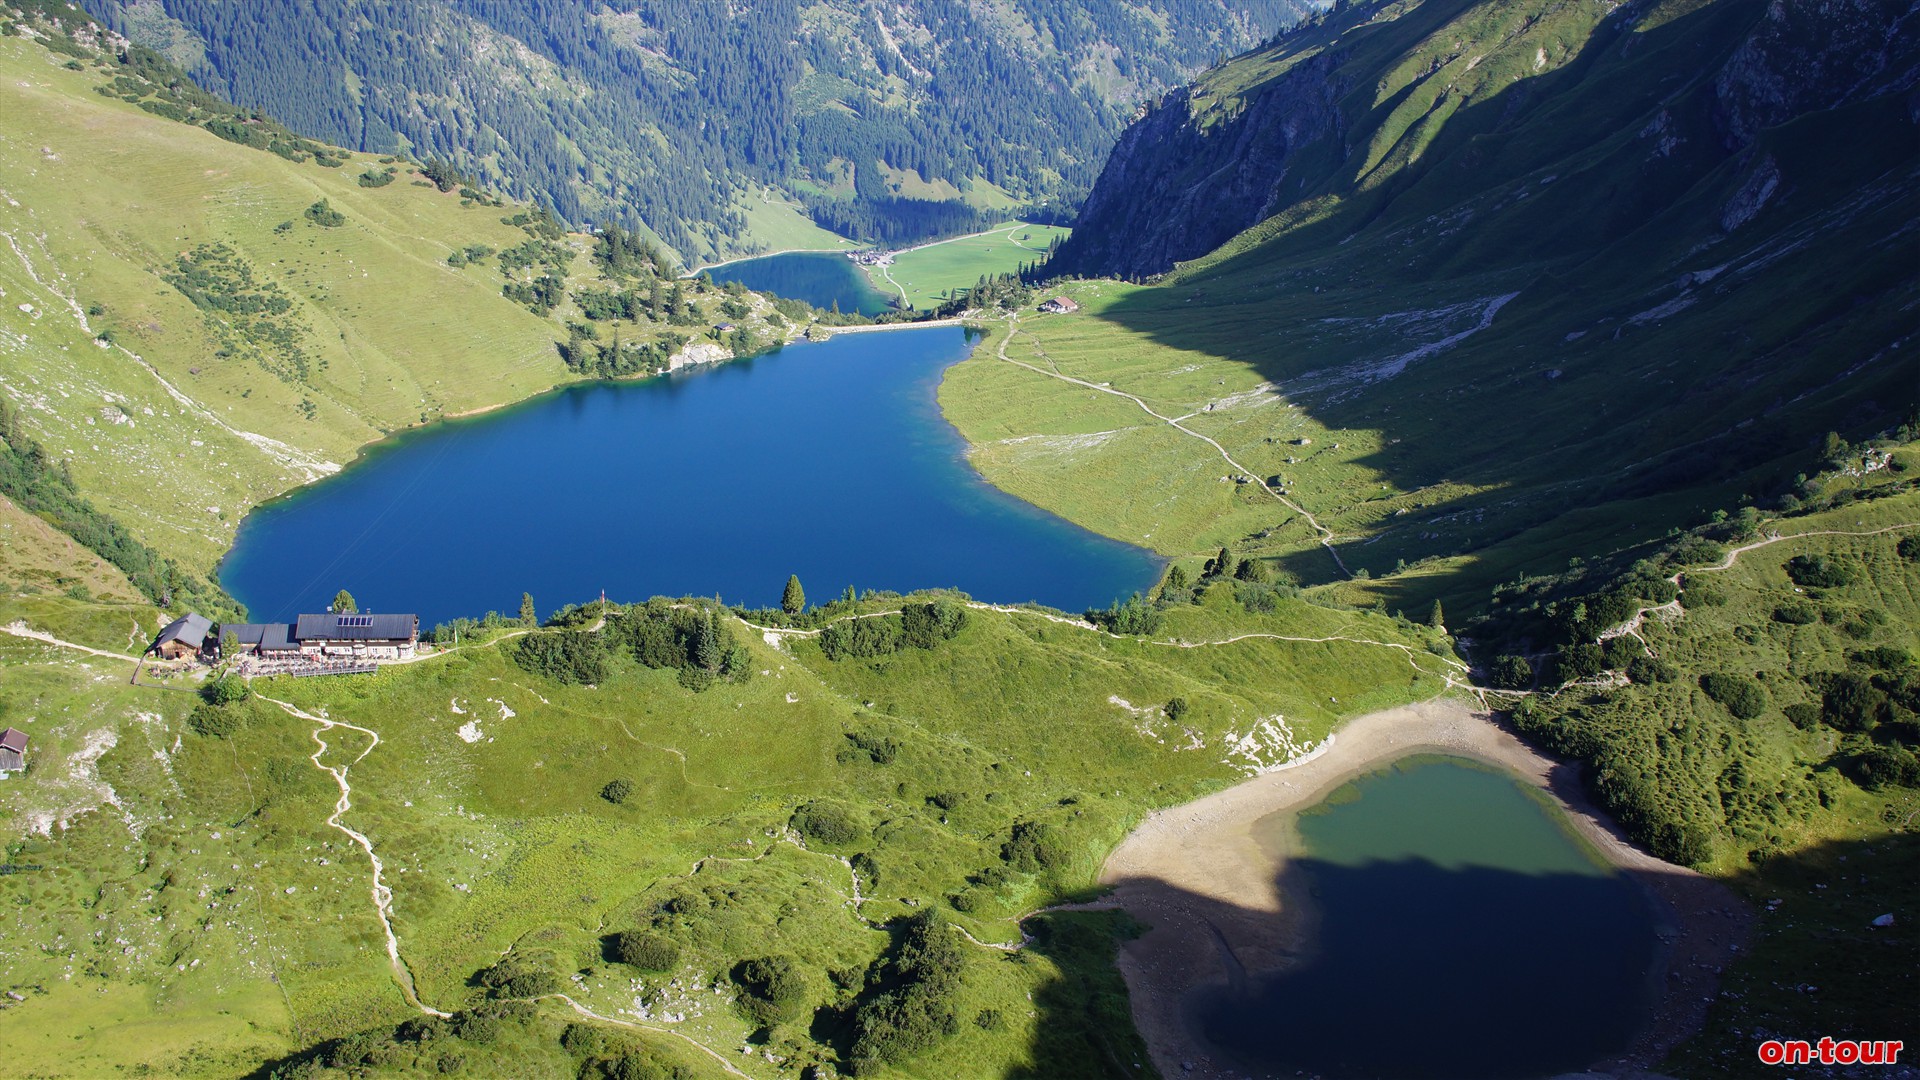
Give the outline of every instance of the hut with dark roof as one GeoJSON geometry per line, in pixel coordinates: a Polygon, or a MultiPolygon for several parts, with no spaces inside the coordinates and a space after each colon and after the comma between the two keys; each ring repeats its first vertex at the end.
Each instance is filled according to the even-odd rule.
{"type": "Polygon", "coordinates": [[[166,659],[177,659],[201,656],[208,647],[208,640],[211,629],[211,621],[190,611],[170,623],[161,631],[147,651],[166,659]]]}
{"type": "Polygon", "coordinates": [[[0,774],[25,770],[25,755],[28,745],[28,735],[17,729],[9,727],[0,732],[0,774]]]}

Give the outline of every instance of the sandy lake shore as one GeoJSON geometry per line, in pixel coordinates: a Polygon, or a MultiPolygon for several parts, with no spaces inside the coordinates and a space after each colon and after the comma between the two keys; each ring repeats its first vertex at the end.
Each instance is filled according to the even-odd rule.
{"type": "Polygon", "coordinates": [[[1719,973],[1745,941],[1753,919],[1745,904],[1723,885],[1690,870],[1665,863],[1633,847],[1583,793],[1574,768],[1540,754],[1466,702],[1440,699],[1362,716],[1346,724],[1320,753],[1190,803],[1154,813],[1129,835],[1106,861],[1101,882],[1115,887],[1112,900],[1152,929],[1120,950],[1119,965],[1129,985],[1133,1016],[1163,1077],[1240,1076],[1212,1055],[1183,1012],[1183,999],[1194,988],[1227,981],[1223,945],[1249,973],[1279,969],[1297,951],[1300,928],[1291,924],[1275,885],[1276,865],[1252,834],[1254,823],[1274,813],[1307,807],[1345,781],[1411,753],[1440,752],[1476,759],[1508,770],[1552,794],[1575,828],[1609,860],[1643,884],[1657,901],[1667,952],[1666,993],[1649,1028],[1626,1054],[1595,1067],[1634,1074],[1657,1063],[1671,1047],[1700,1026],[1719,973]]]}

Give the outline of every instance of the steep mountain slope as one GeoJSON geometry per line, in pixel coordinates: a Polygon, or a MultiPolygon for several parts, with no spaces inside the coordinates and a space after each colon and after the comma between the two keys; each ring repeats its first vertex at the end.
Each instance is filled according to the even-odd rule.
{"type": "Polygon", "coordinates": [[[1293,0],[1248,0],[1230,5],[1111,0],[1095,5],[1019,0],[975,4],[768,0],[741,10],[658,0],[501,2],[478,0],[260,5],[181,0],[103,0],[98,12],[121,31],[164,51],[217,92],[280,117],[304,134],[371,151],[447,157],[516,197],[548,200],[565,219],[643,221],[688,260],[777,245],[773,236],[756,237],[743,210],[770,184],[830,228],[873,240],[960,231],[1016,204],[1075,198],[1086,189],[1115,133],[1137,105],[1220,56],[1243,49],[1308,9],[1293,0]]]}
{"type": "MultiPolygon", "coordinates": [[[[1078,234],[1054,265],[1064,272],[1130,277],[1156,274],[1213,251],[1241,231],[1278,216],[1260,237],[1274,237],[1307,219],[1327,219],[1326,232],[1378,231],[1458,208],[1461,197],[1528,177],[1557,176],[1573,194],[1501,214],[1526,236],[1500,263],[1584,256],[1632,231],[1653,212],[1720,170],[1728,173],[1715,223],[1728,234],[1754,217],[1778,194],[1778,148],[1762,144],[1765,133],[1804,117],[1859,106],[1840,120],[1862,125],[1906,111],[1900,99],[1920,75],[1911,5],[1894,0],[1859,0],[1810,7],[1721,2],[1708,4],[1474,3],[1356,4],[1320,18],[1155,103],[1115,148],[1080,217],[1078,234]],[[1589,205],[1586,215],[1555,214],[1574,198],[1589,205]]],[[[1850,155],[1862,167],[1897,163],[1896,147],[1861,147],[1850,155]]],[[[1483,210],[1473,231],[1494,229],[1483,210]]]]}
{"type": "Polygon", "coordinates": [[[1071,385],[1046,386],[984,358],[955,371],[944,396],[994,480],[1111,533],[1174,553],[1249,542],[1309,582],[1369,574],[1345,593],[1421,611],[1438,595],[1462,614],[1483,609],[1493,584],[1650,539],[1742,498],[1771,505],[1812,465],[1827,430],[1857,441],[1909,420],[1920,384],[1909,336],[1920,326],[1920,259],[1915,259],[1920,130],[1910,99],[1918,50],[1898,8],[1835,5],[1806,26],[1782,24],[1757,1],[1630,5],[1435,1],[1353,7],[1215,72],[1125,137],[1053,270],[1150,274],[1264,212],[1270,215],[1152,287],[1082,285],[1083,317],[1020,320],[1010,355],[1132,394],[1219,444],[1234,462],[1129,406],[1070,411],[1071,385]],[[1266,482],[1167,487],[1168,469],[1189,467],[1266,482]],[[1023,436],[1107,434],[1069,454],[1036,455],[1023,436]],[[1822,32],[1856,71],[1795,59],[1822,32]],[[1314,64],[1335,89],[1294,92],[1314,64]]]}

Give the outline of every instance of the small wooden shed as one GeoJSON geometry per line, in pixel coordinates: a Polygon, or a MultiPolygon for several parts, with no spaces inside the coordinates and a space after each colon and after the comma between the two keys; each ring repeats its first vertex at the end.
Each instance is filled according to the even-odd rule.
{"type": "Polygon", "coordinates": [[[25,755],[28,745],[28,735],[20,730],[9,727],[0,732],[0,774],[25,770],[25,755]]]}

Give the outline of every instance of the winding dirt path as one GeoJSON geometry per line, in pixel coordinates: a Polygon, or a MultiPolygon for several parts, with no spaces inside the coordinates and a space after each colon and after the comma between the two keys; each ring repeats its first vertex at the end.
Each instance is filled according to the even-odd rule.
{"type": "MultiPolygon", "coordinates": [[[[1269,640],[1293,643],[1316,644],[1340,642],[1399,650],[1405,653],[1417,671],[1425,671],[1416,663],[1421,651],[1403,643],[1379,641],[1342,635],[1306,636],[1254,631],[1217,639],[1198,640],[1144,638],[1105,630],[1088,621],[1031,609],[964,600],[961,605],[969,609],[1034,617],[1113,639],[1163,647],[1187,649],[1224,646],[1251,640],[1269,640]]],[[[826,626],[805,629],[765,626],[740,618],[740,623],[768,639],[818,636],[826,626]]],[[[900,613],[900,608],[846,615],[824,625],[829,626],[847,621],[883,617],[900,613]]],[[[1468,665],[1457,659],[1429,653],[1462,676],[1470,670],[1468,665]]],[[[1449,684],[1454,686],[1452,673],[1448,673],[1449,684]]]]}
{"type": "Polygon", "coordinates": [[[33,629],[26,624],[24,620],[17,620],[1,628],[7,634],[105,658],[137,663],[141,658],[133,655],[102,650],[60,639],[46,632],[33,629]]]}
{"type": "Polygon", "coordinates": [[[392,924],[392,891],[383,881],[384,864],[366,835],[342,823],[341,819],[351,808],[351,789],[347,776],[348,770],[369,754],[381,741],[379,734],[371,729],[337,721],[305,711],[289,703],[260,694],[260,698],[293,716],[319,725],[310,735],[319,748],[309,757],[315,767],[329,774],[338,786],[340,793],[333,812],[324,823],[344,834],[365,851],[372,869],[371,897],[384,930],[386,949],[394,979],[407,1002],[423,1013],[442,1018],[450,1017],[450,1013],[431,1007],[420,1000],[410,970],[400,956],[398,939],[392,924]],[[341,728],[362,733],[370,738],[369,744],[351,762],[337,767],[325,765],[319,760],[330,748],[321,733],[335,728],[341,728]]]}
{"type": "Polygon", "coordinates": [[[750,1076],[732,1065],[723,1055],[690,1036],[671,1028],[642,1023],[597,1013],[578,1003],[565,993],[555,993],[535,1000],[558,1000],[564,1002],[579,1015],[603,1023],[656,1034],[666,1035],[682,1040],[708,1056],[729,1074],[747,1080],[753,1080],[750,1076]]]}
{"type": "Polygon", "coordinates": [[[1007,333],[998,346],[997,355],[1002,361],[1042,375],[1131,401],[1150,416],[1185,434],[1208,444],[1236,471],[1251,478],[1264,492],[1296,514],[1318,534],[1320,544],[1328,553],[1344,576],[1351,577],[1351,573],[1333,545],[1337,536],[1322,524],[1307,510],[1271,487],[1253,471],[1236,461],[1219,442],[1184,425],[1181,421],[1188,417],[1170,417],[1159,413],[1137,396],[1115,389],[1109,385],[1094,383],[1013,359],[1007,353],[1007,348],[1017,333],[1018,313],[1007,318],[1007,333]]]}

